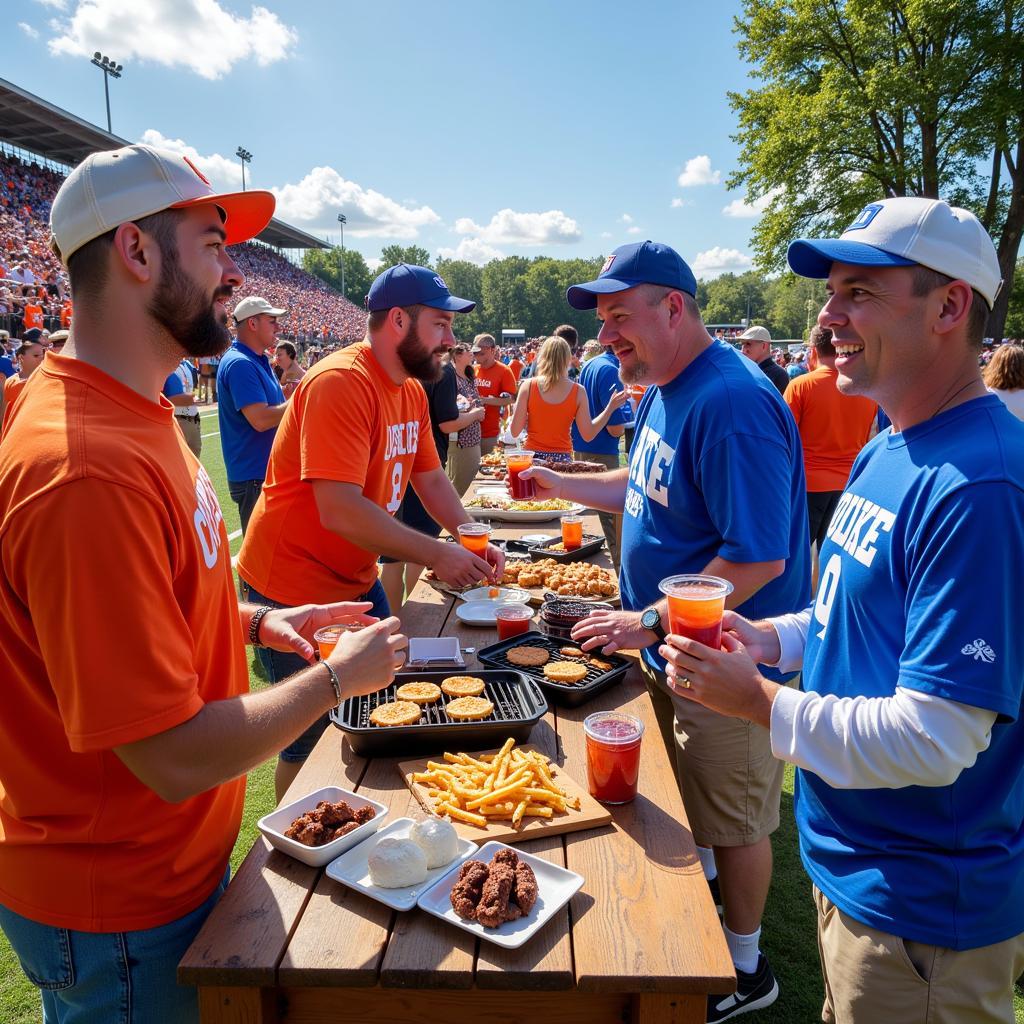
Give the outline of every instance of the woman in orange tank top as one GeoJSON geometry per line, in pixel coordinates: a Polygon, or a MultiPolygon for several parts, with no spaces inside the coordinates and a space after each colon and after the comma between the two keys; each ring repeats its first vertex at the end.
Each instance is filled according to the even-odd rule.
{"type": "Polygon", "coordinates": [[[613,412],[624,404],[628,396],[624,390],[615,391],[603,411],[592,420],[585,390],[567,377],[572,357],[568,343],[560,337],[549,337],[544,342],[537,356],[535,374],[520,385],[510,425],[511,433],[516,437],[525,429],[527,433],[526,447],[538,457],[551,461],[572,461],[571,425],[574,421],[584,440],[590,441],[604,428],[613,412]]]}

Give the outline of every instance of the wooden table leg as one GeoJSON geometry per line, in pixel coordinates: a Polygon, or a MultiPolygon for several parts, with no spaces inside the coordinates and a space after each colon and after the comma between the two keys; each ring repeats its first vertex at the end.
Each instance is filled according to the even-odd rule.
{"type": "Polygon", "coordinates": [[[668,995],[657,993],[642,993],[632,997],[631,1024],[705,1024],[707,1017],[707,997],[700,995],[668,995]]]}
{"type": "Polygon", "coordinates": [[[201,1024],[278,1024],[278,998],[272,989],[233,987],[199,987],[198,993],[201,1024]]]}

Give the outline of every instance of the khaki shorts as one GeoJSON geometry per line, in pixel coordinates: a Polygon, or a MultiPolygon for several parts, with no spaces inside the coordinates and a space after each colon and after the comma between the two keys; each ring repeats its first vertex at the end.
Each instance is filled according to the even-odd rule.
{"type": "Polygon", "coordinates": [[[889,1021],[905,1024],[1010,1024],[1014,1019],[1013,984],[1024,970],[1024,934],[993,945],[961,951],[911,941],[877,930],[848,916],[815,887],[813,891],[818,915],[818,941],[825,991],[822,1019],[827,1024],[882,1024],[889,1021]]]}
{"type": "Polygon", "coordinates": [[[784,764],[771,753],[769,733],[764,727],[713,712],[697,703],[673,694],[663,674],[640,662],[665,744],[676,760],[678,781],[695,843],[704,847],[752,846],[778,829],[784,764]]]}
{"type": "Polygon", "coordinates": [[[498,440],[497,436],[490,438],[481,438],[481,455],[487,455],[494,451],[498,440]]]}

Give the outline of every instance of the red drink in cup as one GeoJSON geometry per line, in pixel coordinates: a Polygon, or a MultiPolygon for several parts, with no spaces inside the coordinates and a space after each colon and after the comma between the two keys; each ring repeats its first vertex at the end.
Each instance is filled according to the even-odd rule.
{"type": "Polygon", "coordinates": [[[484,557],[489,540],[491,529],[487,524],[473,522],[459,525],[458,530],[460,542],[468,550],[482,558],[484,557]]]}
{"type": "Polygon", "coordinates": [[[353,623],[334,624],[321,628],[314,633],[314,641],[318,646],[321,660],[327,659],[334,650],[341,635],[347,632],[353,632],[364,628],[362,624],[353,623]]]}
{"type": "Polygon", "coordinates": [[[533,613],[532,609],[523,604],[500,605],[495,611],[496,623],[499,641],[508,639],[528,631],[532,625],[533,613]]]}
{"type": "Polygon", "coordinates": [[[689,574],[670,577],[660,582],[659,588],[668,598],[670,632],[690,638],[716,650],[721,647],[722,620],[725,601],[734,588],[730,582],[719,577],[697,574],[689,574]]]}
{"type": "Polygon", "coordinates": [[[561,516],[561,531],[563,547],[566,552],[578,549],[582,545],[583,535],[583,518],[576,515],[561,516]]]}
{"type": "Polygon", "coordinates": [[[534,456],[533,452],[521,450],[506,451],[506,464],[508,472],[508,485],[511,496],[516,500],[526,500],[533,499],[536,495],[536,482],[532,479],[522,480],[518,474],[532,466],[534,456]]]}
{"type": "Polygon", "coordinates": [[[644,729],[643,723],[633,716],[616,712],[599,712],[590,715],[584,720],[587,760],[588,790],[593,797],[605,804],[624,804],[636,798],[642,736],[644,729]]]}

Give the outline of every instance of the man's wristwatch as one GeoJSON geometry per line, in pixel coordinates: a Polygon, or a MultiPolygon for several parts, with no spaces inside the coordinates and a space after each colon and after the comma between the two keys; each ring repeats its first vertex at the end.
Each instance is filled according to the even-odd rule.
{"type": "Polygon", "coordinates": [[[655,633],[659,641],[664,641],[667,635],[661,623],[661,614],[659,609],[655,605],[645,609],[642,613],[640,618],[640,622],[643,627],[655,633]]]}

